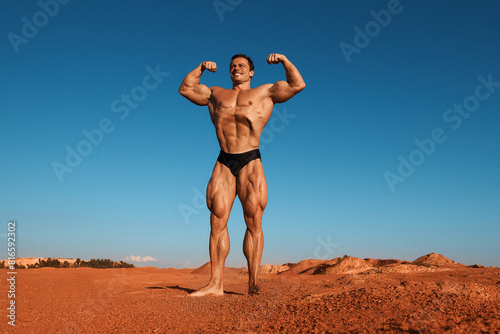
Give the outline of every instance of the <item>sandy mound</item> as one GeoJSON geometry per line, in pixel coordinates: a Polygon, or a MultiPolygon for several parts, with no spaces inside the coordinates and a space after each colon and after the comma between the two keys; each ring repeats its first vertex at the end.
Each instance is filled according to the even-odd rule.
{"type": "Polygon", "coordinates": [[[211,264],[209,261],[198,268],[193,270],[191,273],[191,274],[200,275],[210,275],[211,273],[211,264]]]}
{"type": "Polygon", "coordinates": [[[367,258],[365,259],[364,259],[367,263],[374,267],[379,267],[391,265],[396,264],[402,264],[406,262],[400,260],[394,259],[375,259],[367,258]]]}
{"type": "Polygon", "coordinates": [[[386,260],[362,259],[354,257],[345,256],[329,260],[318,260],[312,259],[301,261],[298,265],[287,271],[284,273],[313,275],[336,274],[354,274],[364,272],[371,269],[378,268],[383,266],[396,265],[403,263],[401,260],[386,260]]]}
{"type": "Polygon", "coordinates": [[[312,274],[316,275],[321,274],[350,274],[359,273],[367,270],[373,267],[366,261],[358,258],[346,256],[348,257],[337,258],[329,262],[334,262],[331,264],[324,264],[316,267],[312,273],[312,274]]]}
{"type": "Polygon", "coordinates": [[[435,253],[431,253],[424,256],[420,257],[411,263],[416,264],[431,265],[448,268],[464,267],[464,265],[456,262],[445,257],[445,256],[435,253]]]}
{"type": "Polygon", "coordinates": [[[265,264],[261,266],[259,270],[259,274],[277,274],[288,270],[291,268],[287,265],[275,265],[265,264]]]}
{"type": "Polygon", "coordinates": [[[260,273],[271,274],[290,274],[313,275],[338,274],[379,273],[395,272],[399,273],[424,272],[448,270],[452,268],[463,268],[465,265],[453,261],[440,254],[432,253],[427,255],[423,256],[412,262],[405,261],[394,259],[373,259],[369,258],[363,259],[346,256],[328,260],[307,259],[302,261],[297,264],[293,263],[289,263],[282,265],[263,265],[260,270],[260,273]]]}
{"type": "Polygon", "coordinates": [[[302,274],[307,272],[313,268],[323,264],[328,264],[333,260],[324,260],[310,259],[306,259],[308,260],[303,260],[298,263],[298,264],[283,272],[281,273],[284,274],[302,274]]]}

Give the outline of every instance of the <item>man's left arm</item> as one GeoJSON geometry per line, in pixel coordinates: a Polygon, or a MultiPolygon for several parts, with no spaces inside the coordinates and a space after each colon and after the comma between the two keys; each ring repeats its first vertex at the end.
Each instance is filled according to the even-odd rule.
{"type": "Polygon", "coordinates": [[[269,89],[269,93],[274,103],[282,103],[288,100],[301,91],[305,88],[305,83],[301,75],[297,69],[284,55],[280,54],[273,53],[268,56],[267,61],[270,64],[276,64],[281,63],[285,69],[286,75],[286,81],[278,81],[269,89]]]}

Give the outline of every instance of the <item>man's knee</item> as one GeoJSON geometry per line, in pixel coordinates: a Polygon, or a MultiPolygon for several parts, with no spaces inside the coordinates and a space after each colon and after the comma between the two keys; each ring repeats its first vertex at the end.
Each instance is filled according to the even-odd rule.
{"type": "Polygon", "coordinates": [[[248,231],[253,235],[258,235],[262,233],[262,229],[261,225],[262,221],[262,215],[256,215],[258,216],[251,217],[245,216],[245,220],[247,228],[248,231]]]}

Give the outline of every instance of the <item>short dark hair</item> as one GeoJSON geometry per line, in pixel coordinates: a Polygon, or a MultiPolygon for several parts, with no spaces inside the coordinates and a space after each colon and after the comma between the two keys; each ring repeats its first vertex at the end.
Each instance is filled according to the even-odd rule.
{"type": "Polygon", "coordinates": [[[245,58],[248,62],[250,69],[250,71],[252,71],[254,70],[254,66],[253,62],[249,56],[242,54],[236,54],[231,58],[231,62],[236,58],[245,58]]]}

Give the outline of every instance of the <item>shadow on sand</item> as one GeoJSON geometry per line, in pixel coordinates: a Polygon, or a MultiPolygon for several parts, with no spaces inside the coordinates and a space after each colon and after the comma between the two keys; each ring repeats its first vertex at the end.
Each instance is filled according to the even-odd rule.
{"type": "MultiPolygon", "coordinates": [[[[184,291],[188,293],[189,294],[196,291],[196,290],[179,286],[180,285],[175,285],[177,286],[156,286],[146,287],[146,289],[171,289],[184,291]]],[[[239,295],[243,296],[243,294],[235,292],[229,291],[224,291],[225,294],[232,295],[239,295]]]]}

